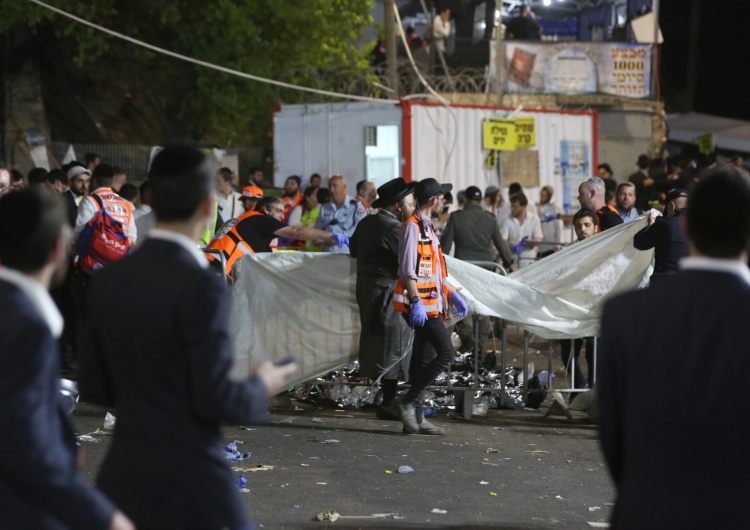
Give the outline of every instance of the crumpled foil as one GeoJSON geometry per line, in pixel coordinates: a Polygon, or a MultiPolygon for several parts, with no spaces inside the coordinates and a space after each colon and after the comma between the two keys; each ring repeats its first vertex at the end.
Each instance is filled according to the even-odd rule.
{"type": "MultiPolygon", "coordinates": [[[[471,387],[477,385],[474,406],[480,415],[486,414],[488,409],[501,408],[520,409],[524,407],[523,396],[523,370],[519,368],[509,367],[502,373],[500,366],[486,361],[494,352],[488,352],[483,355],[485,361],[481,361],[477,376],[474,373],[473,354],[469,353],[456,355],[451,372],[441,372],[432,384],[433,387],[442,387],[427,393],[423,404],[425,417],[434,417],[439,410],[455,410],[455,399],[450,386],[471,387]],[[506,385],[504,394],[501,387],[504,380],[506,385]]],[[[367,386],[368,380],[359,376],[359,365],[356,361],[339,370],[333,371],[324,377],[298,385],[291,392],[291,396],[300,401],[319,405],[340,406],[357,409],[374,405],[378,389],[373,385],[367,386]]]]}

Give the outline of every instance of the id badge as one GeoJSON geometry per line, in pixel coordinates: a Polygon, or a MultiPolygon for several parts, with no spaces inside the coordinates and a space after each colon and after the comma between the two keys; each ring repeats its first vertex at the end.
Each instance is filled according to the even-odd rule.
{"type": "Polygon", "coordinates": [[[419,264],[417,273],[418,277],[425,278],[432,276],[432,260],[422,260],[419,264]]]}

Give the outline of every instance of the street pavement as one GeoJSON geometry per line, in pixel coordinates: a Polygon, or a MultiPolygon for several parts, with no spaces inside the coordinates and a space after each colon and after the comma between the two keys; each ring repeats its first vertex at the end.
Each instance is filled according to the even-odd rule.
{"type": "MultiPolygon", "coordinates": [[[[292,406],[272,408],[268,425],[224,428],[225,443],[240,440],[239,451],[252,453],[249,459],[234,464],[236,477],[247,477],[246,491],[240,493],[246,501],[248,510],[259,527],[269,529],[358,528],[409,529],[413,528],[504,529],[591,528],[608,520],[615,492],[601,454],[596,427],[585,423],[585,419],[544,418],[547,400],[540,411],[490,410],[486,416],[465,420],[443,410],[430,421],[446,428],[447,436],[401,435],[401,424],[376,419],[372,408],[345,410],[292,401],[292,406]],[[314,522],[315,515],[333,510],[341,516],[336,522],[314,522]],[[398,474],[399,466],[411,466],[413,473],[398,474]]],[[[93,481],[111,441],[109,433],[81,442],[86,454],[84,473],[93,481]]],[[[81,403],[72,416],[80,434],[101,431],[105,409],[81,403]]]]}

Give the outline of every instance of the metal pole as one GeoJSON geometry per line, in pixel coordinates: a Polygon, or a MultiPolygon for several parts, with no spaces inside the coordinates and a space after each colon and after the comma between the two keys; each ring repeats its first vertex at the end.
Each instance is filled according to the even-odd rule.
{"type": "Polygon", "coordinates": [[[502,41],[502,33],[501,29],[502,25],[502,8],[503,4],[502,0],[496,0],[496,10],[499,14],[498,19],[498,24],[495,30],[495,39],[496,53],[495,57],[496,85],[498,96],[498,105],[502,105],[503,93],[503,71],[504,59],[502,41]]]}
{"type": "Polygon", "coordinates": [[[529,361],[529,347],[530,337],[528,331],[524,330],[524,342],[523,357],[524,361],[523,370],[524,375],[523,388],[523,399],[525,404],[527,402],[528,394],[528,383],[531,376],[528,369],[529,361]]]}
{"type": "Polygon", "coordinates": [[[552,389],[552,374],[553,376],[552,368],[553,344],[553,340],[549,338],[548,353],[548,388],[552,389]]]}
{"type": "MultiPolygon", "coordinates": [[[[399,81],[397,67],[397,52],[395,18],[394,12],[395,6],[395,0],[384,0],[386,45],[386,57],[387,77],[389,81],[390,88],[394,91],[390,93],[392,99],[399,99],[398,88],[399,81]]],[[[407,46],[408,42],[403,44],[407,46]]]]}
{"type": "Polygon", "coordinates": [[[593,374],[591,378],[593,384],[595,384],[597,375],[597,367],[598,345],[598,339],[595,335],[593,338],[593,374]]]}
{"type": "Polygon", "coordinates": [[[507,323],[503,318],[501,326],[501,374],[502,372],[501,386],[502,400],[506,394],[506,362],[507,340],[507,323]]]}
{"type": "Polygon", "coordinates": [[[653,75],[652,84],[654,88],[653,93],[657,102],[659,101],[660,97],[659,80],[658,82],[659,70],[659,44],[658,40],[659,34],[659,0],[653,0],[654,35],[653,36],[653,65],[652,69],[653,75]]]}

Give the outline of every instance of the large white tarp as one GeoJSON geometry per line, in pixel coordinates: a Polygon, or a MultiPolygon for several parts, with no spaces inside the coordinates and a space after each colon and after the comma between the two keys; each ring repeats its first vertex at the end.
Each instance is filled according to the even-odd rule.
{"type": "MultiPolygon", "coordinates": [[[[360,323],[355,295],[356,261],[346,255],[317,253],[253,254],[241,259],[235,267],[235,283],[232,290],[232,330],[236,346],[236,375],[245,375],[263,360],[277,361],[293,356],[299,367],[290,385],[309,380],[353,361],[358,351],[360,323]]],[[[543,338],[568,338],[590,336],[597,334],[600,309],[605,298],[616,292],[644,285],[650,273],[652,251],[642,252],[632,248],[633,235],[645,225],[645,216],[578,243],[506,277],[446,256],[450,283],[460,289],[473,311],[505,319],[543,338]]]]}

